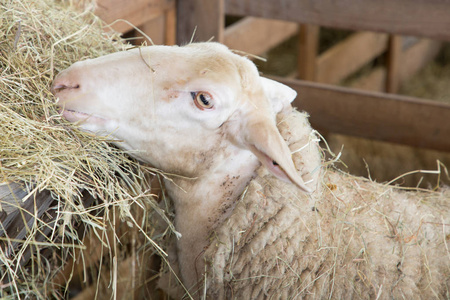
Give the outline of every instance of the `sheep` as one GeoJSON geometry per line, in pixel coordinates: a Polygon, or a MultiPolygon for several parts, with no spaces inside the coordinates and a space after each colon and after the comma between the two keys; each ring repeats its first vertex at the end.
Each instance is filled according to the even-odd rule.
{"type": "MultiPolygon", "coordinates": [[[[441,193],[400,191],[393,187],[375,183],[361,177],[356,177],[337,171],[323,169],[318,187],[312,195],[312,203],[307,195],[299,193],[294,186],[273,179],[265,168],[259,168],[257,177],[250,183],[244,196],[236,206],[232,214],[214,233],[210,246],[203,255],[211,274],[205,280],[208,284],[208,297],[222,299],[351,299],[355,298],[372,299],[448,299],[450,284],[450,253],[448,249],[450,234],[450,189],[446,188],[441,193]]],[[[297,141],[304,136],[305,115],[294,113],[279,122],[279,129],[287,141],[297,141]]],[[[296,162],[305,158],[297,152],[293,157],[296,162]]]]}
{"type": "Polygon", "coordinates": [[[450,288],[450,256],[447,243],[450,220],[447,203],[450,193],[446,190],[436,196],[419,193],[404,193],[321,167],[321,155],[317,137],[307,121],[307,115],[293,110],[290,104],[297,93],[286,86],[261,76],[252,62],[217,43],[196,43],[181,47],[157,46],[143,47],[76,63],[55,77],[52,89],[63,117],[72,122],[76,122],[85,130],[112,137],[118,146],[130,151],[131,155],[166,172],[165,188],[175,207],[175,227],[179,235],[168,249],[172,268],[185,287],[174,285],[168,273],[161,278],[159,285],[175,298],[181,298],[185,292],[193,298],[244,299],[344,298],[353,297],[372,298],[405,297],[448,297],[450,288]]]}

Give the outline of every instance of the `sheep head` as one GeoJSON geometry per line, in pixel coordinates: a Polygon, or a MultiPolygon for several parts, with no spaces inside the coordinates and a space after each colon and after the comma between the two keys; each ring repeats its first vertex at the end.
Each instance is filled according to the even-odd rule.
{"type": "Polygon", "coordinates": [[[57,105],[61,107],[62,115],[71,122],[78,122],[82,128],[100,135],[108,135],[114,138],[118,146],[131,151],[135,157],[164,171],[186,176],[201,176],[225,156],[219,153],[230,147],[253,152],[266,167],[277,177],[293,182],[305,191],[310,192],[294,167],[289,149],[276,128],[275,114],[288,107],[297,94],[292,89],[274,81],[259,76],[257,69],[250,60],[233,53],[224,46],[216,43],[197,43],[181,47],[157,46],[143,47],[76,63],[62,72],[55,78],[52,90],[58,99],[57,105]]]}

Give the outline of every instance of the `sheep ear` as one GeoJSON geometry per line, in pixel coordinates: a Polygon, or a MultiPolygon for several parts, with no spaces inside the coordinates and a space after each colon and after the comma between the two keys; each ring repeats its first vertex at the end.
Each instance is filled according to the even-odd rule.
{"type": "Polygon", "coordinates": [[[261,78],[261,82],[264,92],[266,96],[269,100],[272,106],[273,111],[276,113],[280,112],[291,107],[290,103],[296,98],[297,92],[291,88],[283,84],[273,80],[263,77],[259,77],[261,78]]]}
{"type": "Polygon", "coordinates": [[[292,160],[290,150],[274,124],[267,119],[259,122],[251,122],[246,129],[246,135],[245,139],[248,147],[258,158],[261,162],[272,174],[281,179],[295,184],[304,191],[310,193],[311,189],[306,186],[303,180],[297,171],[292,160]]]}

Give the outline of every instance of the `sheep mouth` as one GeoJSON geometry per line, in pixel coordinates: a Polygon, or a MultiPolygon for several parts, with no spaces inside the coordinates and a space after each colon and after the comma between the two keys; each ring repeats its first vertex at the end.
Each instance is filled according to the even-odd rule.
{"type": "Polygon", "coordinates": [[[107,119],[100,117],[93,114],[65,108],[60,108],[59,111],[61,114],[63,118],[72,123],[104,123],[107,119]]]}

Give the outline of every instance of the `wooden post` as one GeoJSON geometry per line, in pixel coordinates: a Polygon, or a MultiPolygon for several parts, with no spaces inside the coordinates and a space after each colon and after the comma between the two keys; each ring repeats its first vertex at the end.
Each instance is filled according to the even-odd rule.
{"type": "Polygon", "coordinates": [[[188,43],[191,41],[205,41],[212,40],[220,42],[223,42],[224,38],[225,15],[224,4],[224,0],[181,0],[177,2],[177,43],[180,45],[188,43]]]}
{"type": "Polygon", "coordinates": [[[166,45],[174,45],[176,42],[176,9],[174,6],[173,8],[166,11],[165,14],[165,36],[164,40],[166,45]]]}
{"type": "Polygon", "coordinates": [[[299,42],[298,65],[298,77],[304,80],[315,81],[316,77],[316,66],[318,47],[319,37],[319,33],[320,27],[315,25],[301,24],[299,30],[299,42]]]}
{"type": "Polygon", "coordinates": [[[387,70],[386,87],[386,93],[395,93],[399,90],[400,76],[400,64],[402,52],[402,40],[401,36],[395,35],[390,35],[388,43],[387,60],[387,64],[386,66],[387,70]]]}
{"type": "Polygon", "coordinates": [[[152,40],[149,40],[139,32],[136,32],[135,35],[136,38],[142,38],[135,41],[139,45],[145,41],[148,45],[156,44],[154,45],[161,45],[165,43],[165,36],[164,29],[165,19],[164,14],[162,14],[148,21],[139,27],[142,32],[152,40]]]}

